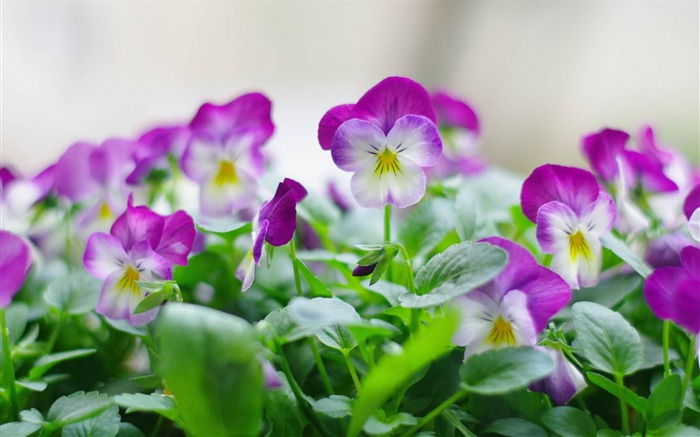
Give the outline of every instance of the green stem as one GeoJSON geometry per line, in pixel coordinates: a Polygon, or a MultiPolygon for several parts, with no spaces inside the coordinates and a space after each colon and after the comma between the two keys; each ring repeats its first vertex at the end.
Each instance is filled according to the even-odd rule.
{"type": "Polygon", "coordinates": [[[300,275],[299,270],[297,264],[297,259],[295,247],[294,239],[292,238],[289,243],[290,256],[292,260],[292,264],[297,295],[299,296],[303,296],[303,291],[302,291],[300,275]]]}
{"type": "Polygon", "coordinates": [[[663,374],[665,378],[671,375],[669,357],[669,346],[670,330],[670,326],[671,322],[668,320],[663,320],[663,336],[662,340],[663,350],[663,364],[664,372],[663,374]]]}
{"type": "Polygon", "coordinates": [[[553,255],[549,254],[545,254],[545,255],[543,259],[543,266],[548,268],[552,265],[551,264],[553,258],[553,255]]]}
{"type": "Polygon", "coordinates": [[[334,391],[329,379],[326,369],[321,357],[317,346],[315,341],[313,337],[309,337],[308,340],[312,350],[315,361],[317,366],[325,389],[329,396],[334,394],[334,391]]]}
{"type": "Polygon", "coordinates": [[[384,241],[386,242],[390,242],[391,240],[391,205],[387,204],[385,207],[384,214],[384,241]]]}
{"type": "Polygon", "coordinates": [[[695,353],[697,342],[697,336],[691,336],[691,340],[689,345],[687,354],[686,363],[685,373],[682,381],[681,394],[681,403],[682,405],[690,381],[692,376],[693,369],[695,362],[695,353]]]}
{"type": "Polygon", "coordinates": [[[15,420],[18,416],[18,408],[15,383],[15,372],[11,352],[9,337],[9,331],[7,327],[5,308],[0,308],[0,325],[3,350],[3,355],[5,367],[2,380],[3,384],[9,391],[9,393],[12,411],[12,419],[15,420]]]}
{"type": "Polygon", "coordinates": [[[410,332],[413,334],[417,333],[420,327],[420,321],[422,309],[420,308],[412,308],[411,311],[410,316],[411,314],[410,323],[410,332]]]}
{"type": "Polygon", "coordinates": [[[623,381],[623,376],[619,374],[615,374],[616,379],[619,392],[618,396],[620,405],[621,415],[622,429],[624,435],[630,435],[630,430],[628,412],[626,403],[623,397],[623,390],[624,386],[623,381]]]}
{"type": "Polygon", "coordinates": [[[54,347],[61,329],[64,319],[64,313],[60,313],[58,321],[55,326],[47,343],[46,350],[46,354],[50,354],[54,347]]]}
{"type": "Polygon", "coordinates": [[[161,426],[162,426],[163,420],[164,417],[161,415],[159,415],[155,426],[152,433],[151,432],[151,437],[157,437],[159,434],[161,426]]]}
{"type": "Polygon", "coordinates": [[[351,375],[353,382],[358,393],[360,393],[361,389],[361,385],[357,374],[353,364],[349,357],[349,354],[345,351],[343,351],[343,355],[345,360],[345,362],[351,375]]]}
{"type": "Polygon", "coordinates": [[[408,437],[415,434],[420,429],[431,421],[440,414],[446,409],[453,404],[464,397],[468,393],[463,390],[459,390],[431,411],[424,417],[414,426],[410,429],[402,434],[401,437],[408,437]]]}

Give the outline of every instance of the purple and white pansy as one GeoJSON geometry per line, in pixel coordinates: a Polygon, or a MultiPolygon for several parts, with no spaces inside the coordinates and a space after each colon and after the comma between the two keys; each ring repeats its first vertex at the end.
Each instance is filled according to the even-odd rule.
{"type": "Polygon", "coordinates": [[[148,294],[138,285],[139,281],[149,282],[172,278],[172,264],[186,265],[188,255],[191,251],[195,235],[194,221],[185,211],[178,211],[171,215],[162,216],[152,211],[147,206],[133,206],[131,197],[126,210],[113,224],[109,234],[98,232],[94,233],[89,237],[83,259],[86,269],[94,276],[104,281],[97,307],[97,312],[115,320],[127,320],[134,325],[142,325],[154,319],[158,312],[157,308],[138,314],[133,313],[134,309],[148,294]]]}
{"type": "Polygon", "coordinates": [[[203,105],[190,123],[191,137],[181,160],[182,169],[186,175],[200,186],[199,201],[202,214],[212,217],[226,216],[255,203],[258,180],[262,175],[265,163],[261,148],[274,132],[274,125],[271,119],[271,101],[261,93],[250,93],[241,96],[226,104],[220,106],[209,103],[203,105]]]}
{"type": "Polygon", "coordinates": [[[549,164],[537,167],[523,183],[521,194],[521,204],[524,215],[536,224],[536,235],[540,246],[544,252],[553,255],[551,268],[565,279],[572,288],[589,287],[597,284],[602,262],[602,251],[600,238],[612,229],[616,219],[616,207],[611,197],[600,190],[595,177],[589,172],[582,169],[549,164]]]}
{"type": "Polygon", "coordinates": [[[22,287],[26,279],[32,263],[32,258],[30,245],[21,237],[13,233],[4,230],[0,230],[0,278],[0,308],[4,308],[10,305],[14,296],[22,287]]]}
{"type": "Polygon", "coordinates": [[[462,315],[462,321],[452,341],[459,346],[465,346],[465,359],[471,355],[490,349],[525,345],[534,346],[537,342],[537,334],[547,326],[549,319],[568,303],[571,297],[570,287],[557,274],[538,264],[532,255],[524,248],[508,240],[498,237],[490,237],[482,240],[505,250],[508,255],[508,262],[502,271],[489,283],[453,300],[453,304],[459,309],[462,315]]]}
{"type": "Polygon", "coordinates": [[[342,170],[354,173],[351,180],[351,190],[354,198],[362,207],[379,207],[391,204],[400,208],[408,207],[418,202],[425,193],[426,179],[423,167],[431,167],[437,163],[442,151],[442,143],[435,124],[435,115],[428,92],[419,84],[410,79],[402,77],[388,77],[366,92],[357,103],[337,106],[327,111],[319,123],[318,138],[322,149],[330,149],[334,163],[342,170]]]}
{"type": "Polygon", "coordinates": [[[294,180],[286,178],[278,186],[274,196],[270,201],[265,201],[257,215],[253,220],[253,246],[247,254],[235,272],[238,279],[242,281],[242,291],[246,291],[251,286],[254,279],[255,269],[260,263],[266,242],[274,246],[282,246],[288,243],[292,238],[296,229],[296,205],[306,197],[307,191],[301,184],[294,180]]]}

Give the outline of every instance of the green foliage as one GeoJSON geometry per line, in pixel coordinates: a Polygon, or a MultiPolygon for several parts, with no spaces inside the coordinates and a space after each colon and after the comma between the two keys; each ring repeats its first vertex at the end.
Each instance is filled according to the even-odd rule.
{"type": "Polygon", "coordinates": [[[654,389],[650,395],[648,401],[648,407],[646,413],[647,422],[649,430],[658,430],[670,427],[678,424],[681,418],[681,379],[679,375],[675,374],[663,379],[654,389]]]}
{"type": "Polygon", "coordinates": [[[652,271],[651,267],[638,257],[631,248],[611,233],[609,233],[601,237],[601,244],[610,250],[622,260],[634,269],[638,274],[644,278],[646,278],[652,271]]]}
{"type": "Polygon", "coordinates": [[[485,433],[491,433],[511,437],[519,437],[523,436],[534,437],[547,437],[547,433],[540,426],[525,420],[517,418],[506,418],[497,420],[491,423],[482,430],[485,433]]]}
{"type": "Polygon", "coordinates": [[[573,407],[561,406],[546,412],[542,417],[542,421],[549,429],[558,434],[563,436],[580,437],[595,437],[597,432],[596,425],[589,415],[573,407]]]}
{"type": "Polygon", "coordinates": [[[430,253],[454,226],[454,206],[452,202],[446,199],[441,198],[437,198],[422,203],[411,214],[399,229],[398,241],[402,243],[411,258],[422,257],[430,253]]]}
{"type": "Polygon", "coordinates": [[[647,413],[647,400],[644,398],[639,396],[624,386],[620,389],[617,384],[601,375],[591,372],[587,372],[586,375],[591,383],[601,388],[612,395],[623,400],[645,418],[647,413]]]}
{"type": "Polygon", "coordinates": [[[101,286],[101,281],[93,277],[84,270],[74,270],[63,278],[51,282],[44,293],[44,300],[52,307],[64,313],[76,315],[86,313],[94,309],[97,303],[101,286]]]}

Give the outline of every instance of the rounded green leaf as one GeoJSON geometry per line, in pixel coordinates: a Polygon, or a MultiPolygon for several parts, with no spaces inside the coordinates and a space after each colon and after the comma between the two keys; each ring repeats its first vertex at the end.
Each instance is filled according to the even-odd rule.
{"type": "Polygon", "coordinates": [[[544,413],[542,417],[542,422],[551,430],[560,435],[570,437],[595,437],[597,432],[595,423],[588,415],[582,411],[572,407],[563,406],[561,407],[556,407],[544,413]]]}
{"type": "Polygon", "coordinates": [[[488,425],[483,431],[485,433],[491,433],[511,437],[519,437],[523,436],[536,437],[547,437],[547,433],[539,426],[531,422],[518,418],[508,418],[497,420],[488,425]]]}
{"type": "Polygon", "coordinates": [[[633,373],[643,364],[643,345],[638,333],[620,314],[595,303],[587,302],[577,302],[572,308],[574,327],[577,334],[577,346],[582,354],[586,357],[595,368],[612,374],[627,375],[633,373]]]}

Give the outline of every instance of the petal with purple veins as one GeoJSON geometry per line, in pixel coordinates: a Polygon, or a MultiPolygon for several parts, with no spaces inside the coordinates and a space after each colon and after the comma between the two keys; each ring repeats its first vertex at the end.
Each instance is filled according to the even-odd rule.
{"type": "Polygon", "coordinates": [[[114,272],[119,270],[129,259],[128,255],[124,249],[120,240],[114,236],[99,232],[91,234],[86,245],[86,249],[83,258],[84,265],[91,274],[100,279],[105,279],[114,272]]]}
{"type": "Polygon", "coordinates": [[[376,161],[377,154],[381,152],[387,145],[387,139],[384,133],[375,125],[367,121],[356,119],[345,121],[338,129],[332,143],[331,152],[332,158],[334,162],[341,170],[350,171],[356,171],[376,161]]]}
{"type": "Polygon", "coordinates": [[[585,227],[592,236],[599,237],[607,233],[612,229],[617,217],[617,213],[614,201],[608,194],[601,192],[595,202],[591,203],[588,207],[585,208],[580,218],[581,225],[585,227]]]}
{"type": "Polygon", "coordinates": [[[387,143],[395,146],[397,152],[403,157],[411,160],[421,167],[429,167],[436,164],[442,152],[442,143],[435,125],[428,119],[421,116],[411,115],[407,115],[397,120],[395,124],[387,136],[387,143]]]}
{"type": "Polygon", "coordinates": [[[380,207],[391,204],[399,208],[404,208],[418,203],[424,194],[426,185],[426,178],[422,168],[397,154],[395,162],[382,166],[381,162],[370,162],[354,174],[351,180],[351,189],[353,196],[360,206],[367,207],[380,207]]]}

